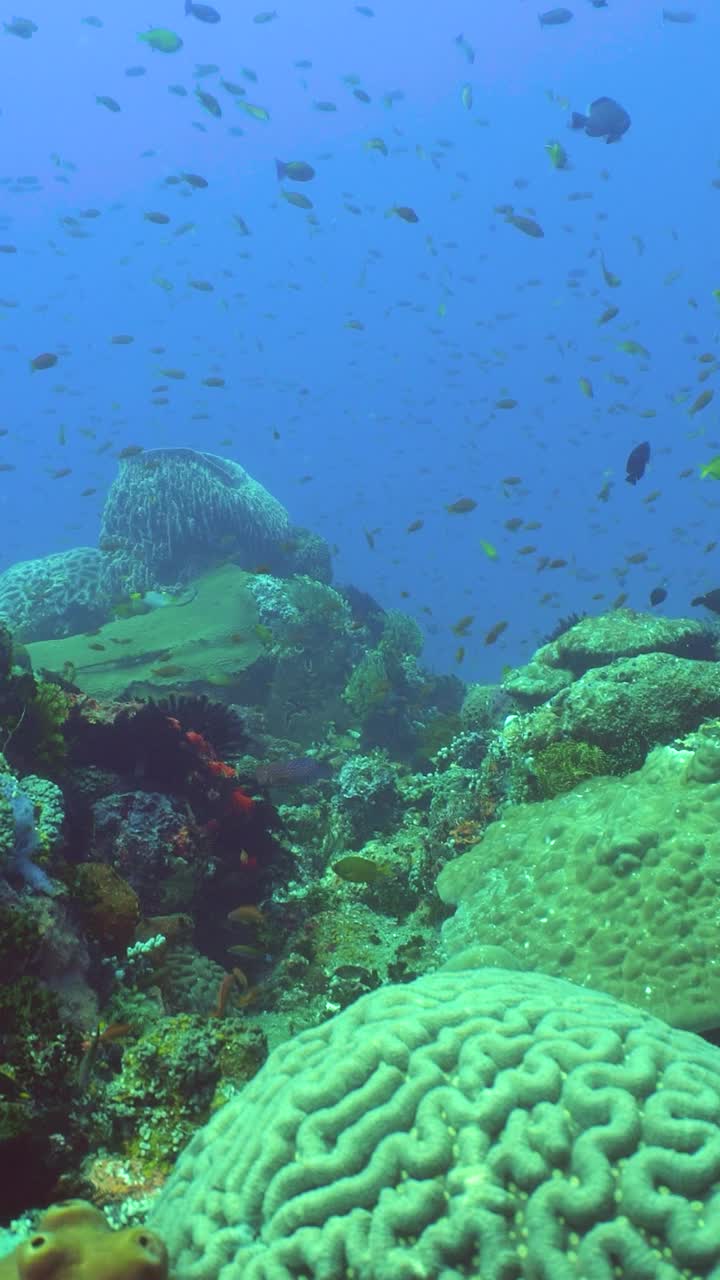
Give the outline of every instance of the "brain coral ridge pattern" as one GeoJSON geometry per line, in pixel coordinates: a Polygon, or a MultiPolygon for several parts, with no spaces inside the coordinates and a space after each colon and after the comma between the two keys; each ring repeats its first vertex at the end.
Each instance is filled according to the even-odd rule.
{"type": "Polygon", "coordinates": [[[720,1050],[605,995],[541,975],[494,969],[445,968],[405,986],[377,989],[334,1018],[277,1048],[257,1076],[194,1137],[157,1202],[150,1225],[168,1242],[172,1274],[179,1280],[511,1280],[670,1280],[720,1277],[720,1050]]]}

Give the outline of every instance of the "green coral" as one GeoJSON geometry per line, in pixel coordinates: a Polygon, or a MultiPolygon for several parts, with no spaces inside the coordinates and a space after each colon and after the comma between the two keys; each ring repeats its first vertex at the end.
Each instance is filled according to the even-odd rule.
{"type": "Polygon", "coordinates": [[[107,1084],[104,1105],[108,1108],[116,1138],[124,1142],[126,1154],[141,1160],[146,1171],[168,1171],[197,1126],[209,1115],[223,1068],[244,1066],[244,1073],[236,1083],[249,1078],[258,1068],[264,1055],[259,1037],[236,1020],[222,1021],[187,1013],[163,1018],[147,1026],[139,1039],[126,1045],[123,1055],[121,1072],[107,1084]]]}
{"type": "Polygon", "coordinates": [[[63,730],[69,711],[69,698],[56,684],[44,681],[36,681],[32,674],[25,672],[0,679],[0,741],[12,765],[20,770],[39,769],[44,772],[57,773],[62,769],[66,756],[66,746],[63,730]]]}
{"type": "Polygon", "coordinates": [[[29,798],[34,806],[36,831],[40,850],[45,853],[50,852],[60,843],[62,825],[64,818],[64,803],[63,794],[59,786],[49,779],[33,775],[29,775],[21,779],[21,789],[29,798]]]}
{"type": "Polygon", "coordinates": [[[509,963],[588,984],[650,1011],[687,1030],[720,1030],[720,969],[718,965],[718,887],[720,872],[720,753],[697,735],[695,752],[669,747],[654,750],[640,771],[630,775],[596,777],[553,799],[507,807],[472,849],[443,866],[436,885],[442,901],[458,909],[443,925],[443,944],[451,955],[471,945],[504,949],[509,963]]]}
{"type": "Polygon", "coordinates": [[[437,712],[430,716],[418,731],[417,745],[415,752],[415,759],[419,768],[424,767],[430,763],[439,751],[450,746],[454,739],[462,732],[462,722],[458,712],[437,712]]]}
{"type": "Polygon", "coordinates": [[[67,751],[63,728],[68,716],[70,703],[67,695],[55,684],[41,680],[36,686],[34,694],[28,702],[21,732],[22,740],[35,768],[54,773],[59,771],[64,765],[67,751]]]}
{"type": "Polygon", "coordinates": [[[172,1274],[223,1279],[407,1280],[411,1277],[488,1280],[697,1280],[720,1276],[720,1202],[717,1189],[720,1154],[720,1050],[607,996],[541,975],[475,967],[471,956],[403,986],[381,986],[330,1019],[277,1047],[256,1077],[197,1133],[150,1209],[149,1223],[167,1241],[172,1274]]]}
{"type": "Polygon", "coordinates": [[[616,766],[610,755],[597,745],[577,740],[565,740],[546,747],[535,755],[533,771],[542,799],[550,799],[571,790],[580,783],[592,777],[613,774],[616,766]]]}
{"type": "Polygon", "coordinates": [[[383,703],[390,692],[391,686],[383,655],[377,650],[369,650],[363,656],[351,675],[343,692],[343,698],[353,712],[360,720],[364,720],[368,713],[383,703]]]}
{"type": "Polygon", "coordinates": [[[401,662],[403,658],[417,657],[421,654],[424,643],[422,631],[414,619],[400,611],[391,609],[386,612],[383,619],[383,630],[378,646],[382,654],[392,662],[401,662]]]}

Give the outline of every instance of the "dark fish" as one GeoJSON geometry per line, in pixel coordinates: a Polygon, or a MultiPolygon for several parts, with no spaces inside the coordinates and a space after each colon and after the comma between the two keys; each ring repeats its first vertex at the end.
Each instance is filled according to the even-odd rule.
{"type": "Polygon", "coordinates": [[[2,23],[7,34],[11,34],[23,39],[30,39],[38,29],[37,25],[30,19],[19,17],[14,17],[10,23],[2,23]]]}
{"type": "Polygon", "coordinates": [[[494,624],[484,637],[484,644],[487,646],[494,644],[502,633],[506,630],[509,624],[506,620],[502,620],[494,624]]]}
{"type": "Polygon", "coordinates": [[[216,118],[222,118],[222,109],[217,99],[210,93],[198,88],[195,91],[195,95],[200,103],[210,114],[216,118]]]}
{"type": "Polygon", "coordinates": [[[663,9],[662,16],[664,21],[677,24],[689,24],[695,22],[697,16],[693,11],[685,10],[673,10],[663,9]]]}
{"type": "Polygon", "coordinates": [[[394,206],[388,212],[386,216],[396,215],[403,220],[409,223],[417,223],[420,219],[412,207],[404,206],[394,206]]]}
{"type": "Polygon", "coordinates": [[[221,16],[219,12],[211,6],[203,3],[196,3],[195,0],[185,0],[185,14],[192,16],[201,21],[211,24],[217,23],[221,21],[221,16]]]}
{"type": "Polygon", "coordinates": [[[298,192],[281,190],[281,195],[287,202],[296,207],[304,209],[313,209],[313,203],[308,197],[298,192]]]}
{"type": "Polygon", "coordinates": [[[45,352],[31,359],[30,364],[32,371],[42,371],[53,367],[58,363],[58,358],[57,354],[45,352]]]}
{"type": "Polygon", "coordinates": [[[586,114],[573,112],[568,127],[577,130],[582,129],[589,137],[605,137],[607,143],[617,142],[630,127],[631,119],[626,110],[612,98],[601,97],[592,102],[586,114]]]}
{"type": "Polygon", "coordinates": [[[662,587],[655,587],[650,593],[649,600],[651,605],[654,606],[658,605],[664,602],[667,597],[667,590],[662,587]]]}
{"type": "Polygon", "coordinates": [[[258,765],[254,771],[255,781],[262,786],[288,786],[308,784],[331,776],[332,771],[328,763],[310,756],[273,761],[258,765]]]}
{"type": "Polygon", "coordinates": [[[648,442],[642,442],[633,449],[629,455],[626,464],[626,478],[627,482],[633,485],[637,484],[638,480],[642,478],[650,458],[650,446],[648,442]]]}
{"type": "Polygon", "coordinates": [[[546,26],[562,25],[571,21],[573,17],[573,13],[569,9],[562,7],[558,7],[539,14],[538,19],[541,27],[546,26]]]}
{"type": "Polygon", "coordinates": [[[114,113],[117,113],[121,111],[120,104],[112,97],[105,95],[96,96],[96,103],[105,107],[110,111],[114,113]]]}
{"type": "Polygon", "coordinates": [[[445,507],[446,511],[451,514],[464,514],[473,511],[478,505],[474,499],[467,497],[463,497],[450,504],[445,507]]]}
{"type": "Polygon", "coordinates": [[[376,862],[359,854],[348,854],[332,865],[332,870],[342,879],[351,883],[360,884],[372,884],[387,878],[391,871],[390,864],[386,861],[376,862]]]}
{"type": "Polygon", "coordinates": [[[720,614],[720,588],[715,588],[704,595],[696,597],[691,600],[691,605],[694,606],[702,605],[708,609],[715,613],[720,614]]]}
{"type": "Polygon", "coordinates": [[[311,165],[303,161],[292,161],[284,162],[276,158],[275,162],[277,177],[281,181],[287,177],[292,181],[301,182],[311,181],[315,176],[315,170],[311,165]]]}
{"type": "Polygon", "coordinates": [[[544,232],[541,226],[535,219],[517,214],[511,211],[505,215],[505,221],[514,226],[528,236],[535,238],[544,238],[544,232]]]}

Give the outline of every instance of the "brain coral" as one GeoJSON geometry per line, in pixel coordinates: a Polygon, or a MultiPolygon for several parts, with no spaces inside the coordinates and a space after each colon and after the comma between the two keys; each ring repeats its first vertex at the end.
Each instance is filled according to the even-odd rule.
{"type": "Polygon", "coordinates": [[[602,994],[537,974],[471,968],[472,956],[409,984],[379,988],[325,1023],[276,1048],[256,1077],[199,1132],[185,1151],[153,1209],[150,1223],[168,1242],[172,1274],[179,1280],[477,1280],[676,1280],[720,1276],[720,1050],[602,994]]]}
{"type": "Polygon", "coordinates": [[[502,964],[539,970],[597,987],[657,1014],[690,1031],[720,1027],[720,952],[718,946],[718,884],[720,880],[720,743],[708,739],[693,751],[662,747],[652,752],[642,769],[621,778],[603,777],[586,781],[570,792],[541,803],[514,807],[487,829],[480,844],[445,866],[436,882],[442,900],[458,906],[455,915],[443,925],[443,941],[451,955],[473,944],[503,949],[502,964]]]}
{"type": "Polygon", "coordinates": [[[103,621],[118,589],[117,582],[106,558],[96,548],[81,547],[26,561],[15,563],[0,574],[0,618],[10,626],[16,639],[25,641],[53,639],[88,629],[103,621]]]}

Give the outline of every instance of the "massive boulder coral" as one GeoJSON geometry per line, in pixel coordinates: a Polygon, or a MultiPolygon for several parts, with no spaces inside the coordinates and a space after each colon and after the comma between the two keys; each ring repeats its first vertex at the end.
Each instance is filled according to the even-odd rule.
{"type": "MultiPolygon", "coordinates": [[[[238,463],[214,454],[179,447],[151,449],[122,461],[120,472],[110,488],[103,513],[100,545],[123,576],[128,589],[142,590],[181,583],[230,556],[248,569],[264,563],[277,570],[287,562],[293,532],[286,509],[238,463]]],[[[310,567],[326,569],[325,560],[315,542],[298,533],[296,550],[310,567]]],[[[296,572],[303,572],[303,565],[292,565],[296,572]]]]}
{"type": "Polygon", "coordinates": [[[618,608],[604,615],[582,618],[536,651],[530,663],[509,673],[503,681],[503,689],[524,709],[540,705],[592,669],[606,666],[618,660],[663,653],[686,659],[716,660],[720,653],[720,638],[700,621],[684,618],[672,619],[618,608]]]}
{"type": "Polygon", "coordinates": [[[0,619],[8,624],[16,639],[24,641],[49,640],[93,628],[106,618],[119,587],[119,580],[107,558],[95,547],[80,547],[31,560],[15,563],[0,574],[0,619]]]}
{"type": "Polygon", "coordinates": [[[472,956],[406,985],[379,988],[328,1021],[275,1049],[260,1073],[193,1138],[153,1207],[150,1223],[168,1242],[172,1274],[179,1280],[408,1280],[482,1276],[484,1280],[578,1280],[582,1277],[670,1280],[720,1276],[720,1050],[611,998],[543,975],[473,967],[472,956]]]}
{"type": "Polygon", "coordinates": [[[720,714],[720,663],[686,659],[663,653],[653,653],[615,661],[606,666],[590,670],[577,680],[558,692],[546,703],[505,725],[503,736],[508,748],[515,754],[540,751],[552,743],[573,740],[591,744],[608,753],[620,769],[639,768],[650,747],[667,742],[696,728],[706,719],[720,714]]]}
{"type": "Polygon", "coordinates": [[[622,777],[595,777],[556,799],[509,808],[471,850],[444,866],[437,883],[441,899],[457,909],[443,927],[443,942],[451,955],[471,945],[483,946],[501,964],[539,970],[598,988],[662,1016],[676,1026],[694,1030],[720,1028],[720,966],[718,962],[718,884],[720,880],[720,737],[695,735],[691,749],[659,748],[652,753],[640,771],[622,777]]]}

